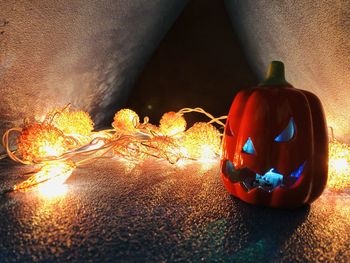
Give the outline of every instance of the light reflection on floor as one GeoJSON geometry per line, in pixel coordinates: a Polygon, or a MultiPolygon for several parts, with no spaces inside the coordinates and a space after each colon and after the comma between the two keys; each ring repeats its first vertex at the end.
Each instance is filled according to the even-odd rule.
{"type": "MultiPolygon", "coordinates": [[[[0,199],[0,258],[4,261],[52,261],[56,262],[79,261],[136,261],[141,259],[145,261],[159,261],[184,260],[199,261],[203,258],[213,261],[247,261],[255,259],[277,261],[309,261],[313,259],[350,261],[349,239],[350,241],[350,193],[338,193],[327,191],[322,197],[309,207],[293,211],[261,208],[248,205],[228,195],[221,183],[218,164],[209,164],[205,167],[198,163],[187,163],[180,167],[153,160],[131,166],[124,162],[116,160],[101,161],[75,170],[61,190],[57,188],[45,187],[23,193],[13,193],[0,199]]],[[[11,185],[18,176],[19,171],[0,164],[0,184],[11,185]]]]}
{"type": "Polygon", "coordinates": [[[57,184],[53,182],[45,182],[45,183],[38,185],[35,190],[43,197],[49,199],[50,199],[63,196],[68,193],[68,186],[65,184],[57,184]]]}

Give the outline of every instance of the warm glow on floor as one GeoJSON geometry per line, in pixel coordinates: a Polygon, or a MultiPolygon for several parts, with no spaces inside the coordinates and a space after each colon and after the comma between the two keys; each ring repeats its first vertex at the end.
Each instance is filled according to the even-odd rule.
{"type": "Polygon", "coordinates": [[[74,167],[71,163],[61,162],[54,162],[56,163],[51,163],[43,167],[37,172],[35,173],[25,181],[21,183],[14,186],[14,190],[24,190],[29,189],[33,187],[39,190],[39,192],[44,193],[48,196],[63,192],[63,188],[61,187],[70,175],[72,174],[74,167]]]}
{"type": "Polygon", "coordinates": [[[68,191],[68,186],[65,184],[57,183],[53,181],[48,181],[48,182],[38,185],[36,189],[40,196],[44,197],[49,199],[64,196],[68,191]]]}

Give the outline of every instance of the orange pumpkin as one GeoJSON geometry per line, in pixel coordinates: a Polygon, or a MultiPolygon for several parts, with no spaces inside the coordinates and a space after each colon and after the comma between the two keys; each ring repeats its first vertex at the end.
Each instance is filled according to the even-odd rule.
{"type": "Polygon", "coordinates": [[[307,91],[296,89],[285,80],[283,62],[273,61],[270,65],[266,78],[259,86],[240,91],[235,98],[233,102],[227,118],[223,141],[223,151],[221,163],[221,176],[227,190],[233,195],[250,204],[274,207],[293,208],[312,202],[320,196],[326,186],[328,165],[328,146],[327,127],[321,102],[315,95],[307,91]]]}

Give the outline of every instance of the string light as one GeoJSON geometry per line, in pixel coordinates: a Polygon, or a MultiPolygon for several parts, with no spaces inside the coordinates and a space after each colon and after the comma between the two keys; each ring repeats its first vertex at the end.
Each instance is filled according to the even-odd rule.
{"type": "Polygon", "coordinates": [[[155,136],[149,140],[145,141],[142,143],[145,147],[145,151],[146,155],[148,155],[167,160],[172,164],[176,163],[179,159],[184,157],[182,154],[180,147],[180,142],[175,138],[167,136],[155,136]]]}
{"type": "Polygon", "coordinates": [[[85,112],[71,109],[70,104],[66,106],[49,112],[42,122],[37,122],[30,124],[25,124],[23,128],[13,128],[4,133],[3,144],[7,151],[9,157],[18,162],[39,166],[39,170],[25,181],[13,187],[12,191],[24,190],[41,184],[41,190],[60,185],[69,177],[75,167],[88,163],[101,158],[113,158],[117,156],[126,160],[134,162],[141,161],[148,157],[153,157],[166,160],[173,164],[179,163],[183,160],[202,160],[219,156],[221,133],[210,123],[215,123],[223,127],[224,125],[221,121],[225,116],[216,118],[200,108],[191,109],[186,108],[176,112],[167,112],[162,116],[159,127],[150,123],[146,116],[141,124],[138,114],[130,109],[122,109],[115,114],[112,125],[113,129],[109,129],[93,132],[93,123],[89,114],[85,112]],[[186,122],[184,115],[193,112],[197,112],[205,115],[210,119],[208,123],[197,123],[186,131],[186,122]],[[9,143],[15,132],[19,134],[15,150],[10,149],[9,143]]]}

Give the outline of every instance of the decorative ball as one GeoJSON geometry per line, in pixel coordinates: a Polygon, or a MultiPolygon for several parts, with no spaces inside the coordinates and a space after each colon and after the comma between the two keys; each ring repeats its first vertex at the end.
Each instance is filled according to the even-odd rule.
{"type": "Polygon", "coordinates": [[[42,123],[35,123],[28,126],[23,129],[18,139],[18,150],[24,160],[29,161],[34,161],[36,160],[54,156],[56,157],[61,155],[69,149],[69,143],[66,138],[62,131],[61,131],[54,126],[50,124],[42,123]]]}
{"type": "Polygon", "coordinates": [[[62,110],[56,110],[49,114],[52,116],[52,120],[51,124],[62,131],[66,135],[79,135],[86,136],[90,134],[94,128],[94,124],[90,116],[87,112],[80,110],[71,110],[68,106],[62,110]]]}
{"type": "Polygon", "coordinates": [[[186,131],[183,138],[183,152],[186,157],[197,159],[209,159],[214,157],[218,155],[220,151],[221,137],[220,139],[221,133],[212,125],[207,123],[201,122],[196,123],[190,128],[186,131]]]}
{"type": "Polygon", "coordinates": [[[160,121],[160,126],[159,126],[161,133],[168,136],[172,136],[185,131],[187,123],[183,115],[175,112],[166,112],[162,117],[160,121]]]}
{"type": "Polygon", "coordinates": [[[133,111],[129,109],[122,109],[117,112],[114,117],[114,121],[113,121],[112,125],[115,129],[120,130],[126,132],[134,132],[139,124],[140,123],[140,119],[136,112],[133,111]]]}

